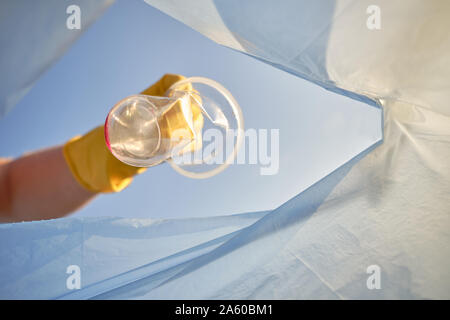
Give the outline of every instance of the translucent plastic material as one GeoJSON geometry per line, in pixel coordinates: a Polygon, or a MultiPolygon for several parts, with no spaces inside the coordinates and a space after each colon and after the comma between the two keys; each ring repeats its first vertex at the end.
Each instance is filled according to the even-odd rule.
{"type": "Polygon", "coordinates": [[[176,171],[192,178],[206,178],[214,175],[222,171],[233,161],[242,142],[243,126],[243,118],[242,113],[237,103],[230,93],[218,83],[209,79],[198,77],[193,77],[178,82],[171,86],[164,97],[141,95],[134,95],[126,98],[117,103],[110,111],[105,123],[105,136],[108,147],[114,156],[123,162],[133,166],[146,167],[156,165],[167,160],[176,171]],[[234,145],[226,155],[225,161],[210,161],[214,154],[207,155],[203,154],[203,131],[211,129],[221,132],[223,137],[232,130],[236,135],[232,137],[234,145]]]}

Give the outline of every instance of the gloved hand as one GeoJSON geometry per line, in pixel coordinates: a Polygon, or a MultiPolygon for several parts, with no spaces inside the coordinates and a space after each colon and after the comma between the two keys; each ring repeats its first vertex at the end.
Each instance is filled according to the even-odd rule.
{"type": "MultiPolygon", "coordinates": [[[[196,101],[201,103],[201,99],[200,96],[194,93],[195,100],[191,99],[191,107],[193,122],[193,128],[190,128],[183,114],[182,107],[180,101],[175,102],[159,122],[161,133],[161,137],[163,141],[172,141],[174,144],[178,137],[174,137],[180,128],[183,133],[190,132],[190,137],[183,136],[183,138],[194,138],[194,134],[199,132],[203,126],[203,118],[200,107],[197,105],[196,101]]],[[[178,75],[167,74],[156,83],[145,90],[141,94],[152,96],[164,96],[166,92],[172,84],[186,78],[178,75]]],[[[187,145],[183,150],[184,152],[189,151],[193,151],[197,148],[201,148],[202,141],[201,139],[187,145]]],[[[177,90],[195,92],[190,83],[182,85],[176,87],[177,90]]],[[[166,148],[170,148],[170,146],[165,146],[166,148]]]]}
{"type": "MultiPolygon", "coordinates": [[[[83,136],[74,137],[65,144],[63,150],[64,156],[71,172],[80,185],[93,192],[116,192],[120,191],[130,184],[134,175],[144,172],[146,168],[133,167],[120,161],[113,156],[107,147],[104,135],[104,126],[101,125],[83,136]]],[[[167,111],[160,124],[162,138],[171,138],[174,131],[181,128],[186,128],[187,124],[182,112],[180,106],[175,105],[167,111]]],[[[185,78],[183,76],[171,74],[166,74],[157,82],[142,92],[141,94],[155,96],[164,96],[166,92],[172,84],[185,78]]],[[[199,107],[192,103],[191,106],[195,128],[200,130],[203,125],[203,117],[199,107]]],[[[190,84],[184,85],[186,86],[178,88],[184,90],[193,90],[190,84]]]]}

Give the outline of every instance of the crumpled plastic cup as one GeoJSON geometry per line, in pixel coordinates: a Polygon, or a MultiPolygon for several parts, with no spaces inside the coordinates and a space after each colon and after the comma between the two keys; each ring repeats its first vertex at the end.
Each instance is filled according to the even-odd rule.
{"type": "Polygon", "coordinates": [[[221,172],[234,160],[242,143],[244,126],[242,111],[233,96],[221,85],[213,80],[201,77],[192,77],[177,82],[170,87],[164,97],[141,95],[130,96],[118,102],[110,111],[105,122],[105,137],[108,148],[115,157],[126,164],[139,167],[147,167],[156,165],[166,161],[179,173],[192,178],[208,178],[221,172]],[[237,133],[234,146],[223,164],[213,166],[205,161],[184,164],[174,160],[187,153],[200,152],[203,147],[203,132],[209,128],[225,131],[235,129],[237,133]],[[188,170],[194,166],[197,170],[188,170]],[[192,90],[186,90],[187,86],[192,90]]]}

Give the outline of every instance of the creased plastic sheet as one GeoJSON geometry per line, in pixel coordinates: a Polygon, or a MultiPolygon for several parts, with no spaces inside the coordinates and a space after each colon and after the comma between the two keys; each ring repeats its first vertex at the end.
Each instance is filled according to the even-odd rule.
{"type": "Polygon", "coordinates": [[[16,0],[0,1],[0,43],[1,47],[0,54],[0,73],[7,76],[0,79],[0,117],[7,113],[31,88],[35,82],[67,49],[88,27],[115,0],[99,0],[95,1],[83,0],[65,1],[57,0],[36,1],[16,0]],[[72,5],[80,7],[80,29],[68,29],[65,22],[74,11],[70,10],[67,14],[67,8],[72,5]]]}
{"type": "Polygon", "coordinates": [[[0,226],[1,297],[118,299],[209,298],[322,298],[339,299],[390,298],[450,298],[450,161],[450,76],[450,1],[376,1],[381,10],[381,30],[369,30],[366,26],[368,1],[199,1],[193,2],[147,0],[151,4],[218,42],[248,54],[334,91],[359,99],[373,101],[384,110],[384,139],[292,199],[273,211],[197,219],[151,221],[140,219],[67,219],[0,226]],[[65,288],[65,268],[72,264],[80,265],[82,272],[82,289],[71,291],[65,288]],[[367,267],[378,265],[381,271],[381,289],[369,290],[367,267]],[[17,239],[14,245],[4,245],[6,240],[17,239]],[[26,242],[21,236],[26,233],[31,235],[26,242]]]}

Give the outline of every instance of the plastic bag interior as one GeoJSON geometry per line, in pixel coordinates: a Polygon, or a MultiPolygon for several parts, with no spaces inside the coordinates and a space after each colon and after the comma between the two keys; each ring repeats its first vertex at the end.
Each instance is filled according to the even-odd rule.
{"type": "Polygon", "coordinates": [[[16,1],[2,1],[0,5],[1,18],[0,23],[0,41],[2,48],[0,55],[0,69],[4,75],[8,75],[8,80],[1,80],[0,93],[0,117],[4,116],[11,109],[25,96],[40,76],[60,57],[65,53],[70,45],[79,38],[83,31],[97,19],[114,0],[101,0],[97,1],[79,0],[69,2],[54,0],[50,0],[43,4],[21,0],[16,1]],[[66,11],[73,12],[69,5],[75,5],[83,8],[83,28],[77,29],[69,29],[65,27],[67,18],[66,11]]]}
{"type": "Polygon", "coordinates": [[[13,291],[19,296],[41,297],[71,299],[156,298],[223,299],[319,298],[332,299],[449,298],[450,227],[450,111],[449,107],[450,71],[450,3],[445,0],[377,1],[381,11],[381,30],[371,30],[365,26],[371,1],[238,1],[204,0],[196,2],[145,0],[151,5],[190,26],[213,40],[336,92],[383,108],[383,141],[372,146],[306,190],[272,211],[205,218],[155,221],[151,220],[105,218],[60,220],[0,226],[2,242],[15,240],[15,247],[1,247],[2,267],[2,298],[13,291]],[[55,281],[48,281],[51,270],[64,270],[68,264],[84,265],[83,289],[67,292],[65,285],[66,273],[55,274],[55,281]],[[381,269],[381,290],[367,290],[368,267],[376,265],[381,269]],[[16,267],[37,260],[32,271],[16,267]],[[20,237],[25,231],[34,235],[31,244],[20,237]],[[31,282],[36,293],[26,289],[31,282]]]}

